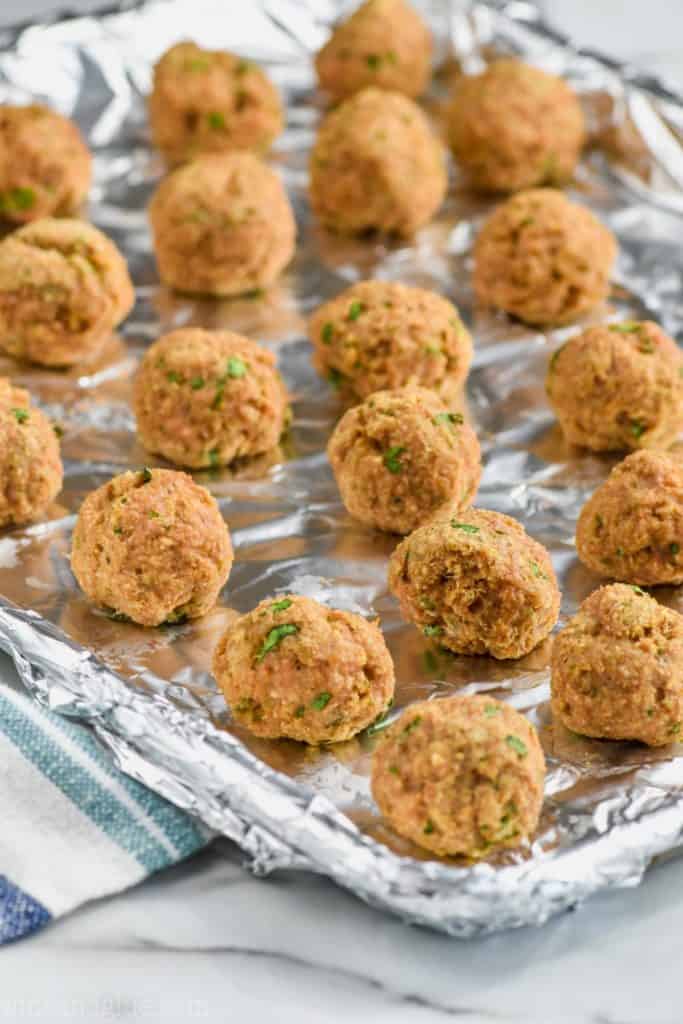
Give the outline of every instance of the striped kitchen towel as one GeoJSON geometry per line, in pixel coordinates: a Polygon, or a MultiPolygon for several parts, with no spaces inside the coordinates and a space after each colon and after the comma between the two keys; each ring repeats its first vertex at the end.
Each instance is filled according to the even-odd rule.
{"type": "Polygon", "coordinates": [[[208,830],[168,802],[117,770],[88,729],[42,708],[12,684],[0,683],[0,945],[33,932],[85,902],[126,889],[158,870],[175,863],[201,848],[211,838],[208,830]]]}

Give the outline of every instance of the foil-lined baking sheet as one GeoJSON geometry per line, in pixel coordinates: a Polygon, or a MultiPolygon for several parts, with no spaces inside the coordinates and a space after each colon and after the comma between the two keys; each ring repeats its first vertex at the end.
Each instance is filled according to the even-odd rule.
{"type": "MultiPolygon", "coordinates": [[[[231,6],[203,0],[146,0],[96,18],[65,18],[0,35],[0,101],[44,100],[78,120],[97,156],[89,215],[126,253],[137,288],[135,312],[91,365],[64,372],[39,371],[0,358],[0,371],[25,387],[64,430],[65,487],[46,522],[0,536],[0,646],[10,653],[30,691],[51,708],[89,721],[124,770],[241,844],[254,871],[305,867],[328,875],[369,902],[416,922],[462,937],[542,921],[602,888],[637,884],[651,859],[683,842],[683,765],[680,747],[651,751],[634,745],[583,740],[549,720],[548,642],[517,663],[448,655],[401,621],[386,585],[387,558],[397,541],[354,524],[341,504],[323,449],[341,409],[311,368],[304,321],[311,310],[355,280],[375,276],[431,288],[453,298],[474,332],[477,351],[466,394],[467,411],[481,438],[485,467],[477,504],[513,515],[551,551],[563,592],[563,618],[599,583],[576,559],[572,536],[579,507],[610,469],[610,459],[572,453],[564,444],[543,395],[547,358],[577,327],[542,333],[475,309],[469,283],[471,243],[489,204],[466,195],[456,180],[440,216],[411,242],[335,239],[318,230],[306,202],[307,154],[323,107],[313,82],[310,54],[321,44],[341,6],[328,0],[271,0],[231,6]],[[209,673],[212,650],[227,622],[265,597],[291,590],[369,616],[379,616],[398,672],[394,716],[413,700],[459,692],[491,692],[528,714],[540,731],[548,761],[545,807],[538,833],[530,847],[479,864],[432,859],[385,828],[370,797],[369,774],[376,729],[328,750],[256,739],[235,725],[209,673]],[[74,517],[84,494],[126,468],[156,463],[137,444],[129,402],[132,376],[144,347],[163,332],[187,324],[236,329],[272,348],[293,398],[294,423],[280,450],[239,469],[196,474],[219,501],[235,542],[236,562],[217,609],[198,622],[149,630],[112,620],[89,605],[76,586],[67,560],[74,517]],[[171,42],[190,36],[203,45],[225,46],[266,64],[287,99],[288,126],[270,158],[286,182],[297,216],[300,240],[293,264],[268,294],[230,301],[194,301],[177,297],[158,284],[144,207],[164,168],[148,142],[144,100],[152,63],[171,42]]],[[[531,4],[433,3],[421,5],[434,25],[443,66],[427,104],[437,120],[453,74],[478,68],[494,52],[518,52],[570,78],[585,98],[597,144],[581,165],[575,190],[617,233],[621,247],[613,300],[590,319],[651,315],[673,334],[683,337],[683,272],[678,205],[673,127],[683,119],[683,104],[669,88],[576,49],[547,30],[531,4]]],[[[675,589],[656,595],[683,608],[675,589]]]]}

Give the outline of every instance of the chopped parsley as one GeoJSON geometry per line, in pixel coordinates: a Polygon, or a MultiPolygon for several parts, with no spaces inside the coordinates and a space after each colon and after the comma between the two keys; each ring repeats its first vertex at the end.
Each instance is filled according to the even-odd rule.
{"type": "Polygon", "coordinates": [[[446,413],[441,413],[436,416],[433,421],[437,425],[445,424],[450,427],[462,425],[464,422],[464,418],[462,414],[458,413],[444,412],[446,413]]]}
{"type": "Polygon", "coordinates": [[[199,376],[196,376],[191,379],[190,384],[192,390],[199,390],[205,386],[205,381],[203,377],[199,376]]]}
{"type": "Polygon", "coordinates": [[[635,333],[639,331],[641,326],[638,322],[630,321],[625,321],[620,323],[610,324],[608,329],[614,332],[626,334],[635,333]]]}
{"type": "Polygon", "coordinates": [[[36,197],[33,189],[25,187],[15,187],[0,195],[0,210],[23,211],[29,210],[34,206],[36,197]]]}
{"type": "Polygon", "coordinates": [[[247,367],[243,360],[237,357],[232,357],[228,360],[227,369],[227,375],[229,378],[236,379],[242,378],[247,373],[247,367]]]}
{"type": "Polygon", "coordinates": [[[500,713],[501,710],[502,709],[492,704],[488,705],[484,708],[484,715],[489,718],[494,716],[500,713]]]}
{"type": "Polygon", "coordinates": [[[142,477],[142,483],[145,484],[149,483],[152,479],[152,472],[147,466],[141,471],[142,477]]]}
{"type": "Polygon", "coordinates": [[[423,831],[425,835],[432,834],[435,830],[435,826],[432,820],[428,819],[425,824],[423,831]]]}
{"type": "Polygon", "coordinates": [[[548,576],[542,571],[539,565],[535,561],[530,563],[532,570],[532,572],[535,577],[547,580],[548,576]]]}
{"type": "Polygon", "coordinates": [[[480,528],[471,524],[463,523],[456,520],[452,520],[451,523],[452,528],[461,530],[463,532],[469,534],[476,534],[480,532],[480,528]]]}
{"type": "Polygon", "coordinates": [[[637,595],[646,597],[648,596],[644,590],[638,586],[634,585],[631,585],[631,588],[637,595]]]}
{"type": "Polygon", "coordinates": [[[323,691],[315,697],[311,704],[312,709],[320,711],[324,709],[332,698],[331,692],[323,691]]]}
{"type": "Polygon", "coordinates": [[[402,735],[407,735],[420,725],[422,721],[422,716],[416,716],[412,721],[405,726],[402,731],[402,735]]]}
{"type": "Polygon", "coordinates": [[[274,612],[279,612],[288,609],[292,604],[292,600],[288,598],[284,598],[280,600],[271,604],[269,609],[274,612]]]}
{"type": "Polygon", "coordinates": [[[256,658],[257,663],[263,661],[267,654],[276,649],[287,636],[296,635],[299,631],[299,627],[293,623],[287,623],[275,627],[271,629],[265,638],[256,658]]]}
{"type": "Polygon", "coordinates": [[[442,633],[442,629],[440,626],[432,625],[426,625],[423,629],[423,634],[428,637],[433,636],[439,635],[442,633]]]}
{"type": "Polygon", "coordinates": [[[388,771],[392,774],[397,775],[399,775],[399,769],[397,765],[393,764],[388,767],[388,771]]]}
{"type": "Polygon", "coordinates": [[[680,544],[674,542],[669,545],[669,551],[671,555],[675,558],[679,554],[680,550],[680,544]]]}
{"type": "Polygon", "coordinates": [[[354,300],[351,304],[348,311],[347,317],[349,321],[354,321],[358,319],[360,315],[364,312],[364,307],[362,303],[358,300],[354,300]]]}
{"type": "Polygon", "coordinates": [[[369,68],[373,70],[377,70],[380,67],[382,58],[380,56],[375,54],[370,54],[366,57],[366,61],[369,68]]]}
{"type": "Polygon", "coordinates": [[[10,411],[18,423],[22,424],[29,420],[29,414],[28,410],[21,408],[12,408],[10,411]]]}
{"type": "Polygon", "coordinates": [[[298,705],[294,713],[294,718],[302,718],[305,714],[306,709],[304,705],[298,705]]]}
{"type": "Polygon", "coordinates": [[[506,742],[510,748],[516,752],[521,757],[527,756],[528,752],[526,744],[518,736],[511,734],[506,737],[506,742]]]}
{"type": "Polygon", "coordinates": [[[635,438],[638,439],[644,434],[647,428],[643,422],[639,420],[630,420],[630,431],[635,438]]]}
{"type": "Polygon", "coordinates": [[[220,112],[214,111],[207,114],[207,120],[210,127],[215,130],[221,130],[225,128],[225,116],[220,112]]]}
{"type": "Polygon", "coordinates": [[[175,371],[169,371],[166,375],[167,380],[172,383],[181,384],[184,382],[183,376],[175,371]]]}
{"type": "Polygon", "coordinates": [[[341,372],[334,368],[331,368],[327,378],[330,385],[333,389],[338,390],[340,389],[344,380],[344,376],[341,372]]]}
{"type": "Polygon", "coordinates": [[[321,332],[321,338],[324,344],[329,344],[332,342],[334,334],[334,326],[332,322],[326,322],[323,326],[321,332]]]}
{"type": "Polygon", "coordinates": [[[397,474],[401,472],[403,468],[400,457],[406,450],[404,446],[394,446],[387,450],[383,456],[383,463],[387,470],[393,474],[397,474]]]}

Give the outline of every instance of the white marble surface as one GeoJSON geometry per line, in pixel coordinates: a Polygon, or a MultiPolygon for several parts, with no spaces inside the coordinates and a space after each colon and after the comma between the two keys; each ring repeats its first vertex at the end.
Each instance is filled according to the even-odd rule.
{"type": "MultiPolygon", "coordinates": [[[[370,909],[326,881],[310,876],[284,875],[257,881],[241,868],[239,850],[222,841],[203,854],[128,893],[84,909],[29,940],[7,947],[0,954],[0,1021],[120,1021],[188,1024],[193,1021],[317,1024],[347,1020],[420,1024],[452,1019],[474,1024],[675,1024],[683,1020],[679,981],[683,944],[683,859],[653,868],[640,888],[600,897],[576,913],[563,915],[540,930],[526,930],[466,943],[406,927],[398,921],[370,909]]],[[[683,3],[679,0],[547,0],[546,7],[557,22],[586,43],[638,60],[683,82],[683,3]]],[[[55,2],[0,0],[0,22],[55,8],[55,2]]],[[[12,670],[0,655],[0,679],[12,670]]],[[[216,0],[237,9],[245,0],[216,0]]],[[[95,4],[80,2],[68,6],[86,8],[95,4]]]]}

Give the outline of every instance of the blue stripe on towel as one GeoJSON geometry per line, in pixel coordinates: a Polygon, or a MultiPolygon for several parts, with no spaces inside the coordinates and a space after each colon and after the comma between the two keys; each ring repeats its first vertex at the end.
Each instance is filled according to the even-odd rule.
{"type": "Polygon", "coordinates": [[[15,886],[4,876],[0,876],[0,945],[22,937],[41,928],[51,920],[51,916],[43,906],[22,890],[15,886]]]}
{"type": "Polygon", "coordinates": [[[158,827],[172,844],[180,857],[184,858],[204,846],[205,840],[199,829],[187,814],[161,798],[149,789],[118,770],[95,738],[84,728],[74,726],[62,716],[49,712],[51,722],[68,736],[84,752],[88,754],[109,777],[116,780],[136,802],[144,812],[158,827]]]}
{"type": "Polygon", "coordinates": [[[13,703],[0,694],[0,729],[25,757],[68,797],[81,812],[86,815],[113,841],[137,860],[146,871],[151,873],[175,862],[167,851],[111,792],[102,786],[26,715],[21,712],[13,703]]]}

